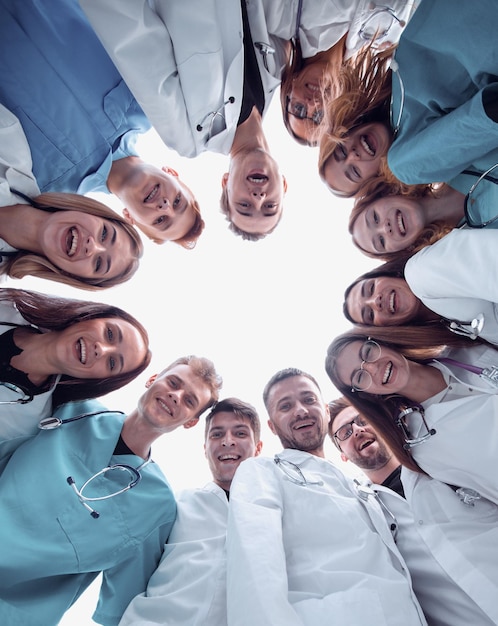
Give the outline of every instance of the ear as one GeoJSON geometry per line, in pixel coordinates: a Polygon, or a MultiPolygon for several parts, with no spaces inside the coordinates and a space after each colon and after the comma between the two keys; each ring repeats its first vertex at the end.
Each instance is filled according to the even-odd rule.
{"type": "Polygon", "coordinates": [[[132,225],[136,224],[135,223],[127,208],[123,208],[122,213],[125,220],[132,225]]]}
{"type": "Polygon", "coordinates": [[[192,428],[193,427],[199,422],[199,418],[193,418],[187,422],[182,426],[186,429],[192,428]]]}
{"type": "Polygon", "coordinates": [[[276,435],[275,427],[271,421],[272,420],[268,420],[267,422],[268,426],[272,433],[276,435]]]}
{"type": "Polygon", "coordinates": [[[340,457],[343,462],[347,462],[349,460],[347,456],[342,452],[341,451],[340,457]]]}
{"type": "Polygon", "coordinates": [[[206,450],[206,446],[205,444],[203,445],[205,457],[207,458],[206,450]]]}
{"type": "Polygon", "coordinates": [[[223,189],[224,188],[226,187],[228,182],[229,174],[228,172],[227,172],[222,175],[221,185],[223,189]]]}
{"type": "Polygon", "coordinates": [[[263,446],[263,442],[261,440],[259,441],[258,441],[255,448],[255,452],[254,456],[259,456],[261,452],[263,446]]]}
{"type": "Polygon", "coordinates": [[[172,168],[168,166],[163,166],[162,169],[164,172],[170,175],[177,177],[179,177],[179,174],[172,168]]]}
{"type": "Polygon", "coordinates": [[[282,175],[283,184],[284,194],[287,192],[287,188],[288,188],[287,182],[285,176],[282,175]]]}
{"type": "Polygon", "coordinates": [[[152,385],[155,381],[157,377],[157,374],[154,374],[149,378],[145,384],[145,387],[148,388],[152,386],[152,385]]]}

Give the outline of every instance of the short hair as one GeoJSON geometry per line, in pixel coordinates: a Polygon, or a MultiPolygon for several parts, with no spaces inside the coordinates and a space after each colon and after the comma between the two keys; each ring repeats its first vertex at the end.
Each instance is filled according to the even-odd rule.
{"type": "Polygon", "coordinates": [[[348,400],[342,395],[339,399],[333,400],[328,403],[329,413],[330,417],[328,425],[328,433],[332,441],[338,450],[342,452],[339,443],[334,436],[333,422],[338,416],[342,411],[352,406],[348,400]]]}
{"type": "Polygon", "coordinates": [[[21,250],[4,265],[2,272],[13,278],[20,278],[29,275],[58,282],[86,290],[96,290],[108,288],[122,283],[130,279],[135,273],[138,268],[140,259],[143,253],[143,244],[137,230],[122,217],[104,204],[91,198],[81,195],[69,193],[44,193],[34,198],[30,198],[18,192],[14,192],[35,208],[49,212],[55,212],[63,210],[77,211],[93,215],[111,221],[118,228],[123,229],[130,239],[132,256],[128,265],[118,276],[110,277],[87,278],[76,276],[57,267],[44,256],[29,251],[21,250]]]}
{"type": "Polygon", "coordinates": [[[216,372],[215,367],[212,361],[204,357],[200,357],[195,355],[186,355],[178,358],[161,371],[160,377],[168,371],[179,365],[187,365],[191,367],[195,375],[209,388],[211,395],[209,400],[206,405],[199,410],[196,417],[199,417],[203,412],[214,404],[219,399],[219,392],[222,386],[222,377],[216,372]]]}
{"type": "Polygon", "coordinates": [[[263,393],[263,399],[267,412],[269,409],[269,395],[271,390],[275,385],[288,378],[302,376],[307,378],[312,381],[319,391],[321,392],[319,384],[313,376],[297,368],[287,368],[279,371],[270,378],[265,387],[263,393]]]}
{"type": "Polygon", "coordinates": [[[251,428],[254,434],[255,441],[259,443],[261,429],[259,417],[257,411],[252,405],[234,397],[228,397],[214,404],[210,412],[206,415],[205,422],[205,431],[204,435],[206,440],[210,423],[215,415],[222,412],[231,413],[240,418],[247,419],[250,423],[251,428]]]}
{"type": "Polygon", "coordinates": [[[191,228],[180,238],[172,241],[175,243],[187,249],[193,249],[197,242],[205,227],[205,223],[201,215],[200,206],[189,187],[181,180],[181,184],[190,194],[192,199],[189,203],[189,207],[192,208],[195,214],[195,219],[191,228]]]}
{"type": "Polygon", "coordinates": [[[230,209],[228,197],[228,191],[226,185],[222,189],[220,200],[220,205],[221,211],[225,218],[229,223],[228,227],[230,231],[239,236],[244,240],[253,241],[257,241],[265,238],[267,235],[272,233],[279,224],[283,214],[283,209],[281,212],[279,219],[273,228],[265,233],[252,233],[245,231],[234,224],[230,215],[230,209]]]}

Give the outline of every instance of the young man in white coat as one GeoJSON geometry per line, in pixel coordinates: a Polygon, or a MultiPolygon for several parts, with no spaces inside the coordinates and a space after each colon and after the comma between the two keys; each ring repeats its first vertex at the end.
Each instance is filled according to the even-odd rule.
{"type": "Polygon", "coordinates": [[[263,396],[269,416],[269,428],[279,437],[284,450],[273,458],[248,459],[241,464],[232,483],[227,540],[227,595],[228,621],[230,625],[287,626],[314,626],[335,622],[399,626],[402,622],[406,626],[427,624],[412,590],[409,575],[378,502],[365,502],[358,497],[351,484],[335,466],[324,458],[323,446],[327,431],[329,413],[315,379],[301,370],[289,368],[274,375],[265,388],[263,396]]]}
{"type": "Polygon", "coordinates": [[[200,489],[186,490],[177,497],[177,517],[168,540],[160,563],[150,579],[146,591],[133,599],[123,616],[119,626],[181,626],[223,626],[227,624],[226,607],[226,571],[225,542],[230,486],[237,467],[247,458],[259,455],[262,445],[260,438],[260,423],[256,410],[250,405],[236,398],[226,398],[217,403],[206,417],[204,450],[214,480],[200,489]]]}
{"type": "Polygon", "coordinates": [[[470,624],[489,625],[498,623],[498,608],[494,599],[498,591],[498,551],[496,538],[498,519],[498,507],[489,501],[482,499],[466,504],[451,487],[427,476],[403,468],[382,439],[377,436],[365,417],[341,397],[329,404],[330,416],[329,433],[344,462],[349,460],[362,470],[368,479],[367,483],[359,485],[357,490],[367,498],[378,498],[384,503],[387,521],[397,525],[396,543],[408,566],[417,597],[431,626],[466,626],[470,624]]]}

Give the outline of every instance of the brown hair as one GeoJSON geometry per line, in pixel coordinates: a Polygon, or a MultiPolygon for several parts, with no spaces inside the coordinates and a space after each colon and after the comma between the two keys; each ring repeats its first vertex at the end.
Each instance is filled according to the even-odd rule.
{"type": "Polygon", "coordinates": [[[22,195],[34,208],[49,212],[68,210],[86,213],[109,220],[118,228],[122,228],[130,238],[133,256],[129,264],[120,275],[112,277],[85,278],[76,276],[60,269],[43,256],[22,250],[3,266],[2,272],[13,278],[20,278],[30,275],[66,284],[75,287],[88,290],[97,290],[111,287],[122,283],[130,279],[138,269],[139,261],[143,253],[143,245],[137,230],[123,218],[104,204],[86,196],[67,193],[53,193],[42,194],[32,199],[22,195]]]}
{"type": "Polygon", "coordinates": [[[125,311],[115,306],[94,302],[51,296],[31,291],[6,288],[1,288],[0,293],[0,301],[12,302],[22,316],[27,322],[36,326],[43,332],[61,331],[80,322],[94,319],[109,318],[118,318],[130,323],[139,332],[147,349],[142,363],[132,371],[103,379],[81,379],[66,375],[62,376],[53,394],[53,405],[57,406],[65,402],[97,397],[115,391],[133,380],[149,365],[151,358],[151,353],[148,348],[149,342],[147,331],[138,320],[125,311]]]}
{"type": "Polygon", "coordinates": [[[260,433],[261,429],[259,417],[257,411],[252,405],[234,397],[229,397],[217,402],[206,416],[205,421],[205,440],[207,437],[210,423],[215,415],[222,412],[233,413],[236,417],[247,419],[250,423],[251,428],[254,434],[254,438],[256,443],[260,441],[260,433]]]}
{"type": "Polygon", "coordinates": [[[253,233],[245,231],[234,224],[231,218],[227,186],[223,186],[220,201],[220,205],[221,211],[225,218],[229,223],[228,227],[230,231],[239,236],[244,240],[253,241],[257,241],[262,239],[273,232],[280,222],[284,211],[282,209],[279,219],[272,229],[264,233],[253,233]]]}

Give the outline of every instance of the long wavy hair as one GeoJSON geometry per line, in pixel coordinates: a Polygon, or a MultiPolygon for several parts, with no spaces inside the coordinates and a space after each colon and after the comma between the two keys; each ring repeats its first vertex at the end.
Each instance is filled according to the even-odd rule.
{"type": "Polygon", "coordinates": [[[0,302],[11,302],[27,322],[38,327],[41,332],[61,331],[78,323],[89,320],[103,318],[117,318],[130,323],[139,333],[147,349],[143,360],[136,368],[131,371],[102,379],[84,379],[66,375],[62,376],[53,394],[53,403],[54,407],[69,401],[93,398],[115,391],[133,380],[149,365],[151,358],[151,353],[148,348],[149,342],[148,333],[142,324],[127,312],[115,306],[101,303],[58,297],[25,290],[2,288],[0,292],[0,302]]]}
{"type": "MultiPolygon", "coordinates": [[[[366,182],[362,187],[360,196],[358,195],[351,212],[348,225],[349,233],[353,235],[354,226],[357,220],[372,203],[382,198],[394,196],[401,196],[408,198],[438,197],[438,192],[432,184],[407,185],[393,178],[387,179],[384,175],[366,182]]],[[[453,227],[440,220],[435,220],[423,229],[415,241],[402,251],[376,253],[364,250],[353,237],[353,242],[367,257],[378,258],[388,261],[405,257],[408,253],[412,254],[429,245],[433,244],[451,231],[453,227]]]]}
{"type": "Polygon", "coordinates": [[[385,441],[388,446],[403,465],[419,473],[424,473],[412,457],[410,451],[404,448],[405,440],[402,431],[395,423],[400,411],[417,403],[407,398],[397,394],[385,396],[364,392],[353,392],[350,384],[343,383],[338,374],[337,367],[338,359],[346,346],[357,341],[364,341],[371,339],[386,347],[393,349],[410,360],[423,363],[440,355],[444,349],[444,345],[430,345],[428,341],[422,343],[421,338],[408,335],[401,337],[394,337],[390,328],[366,329],[359,327],[351,330],[337,337],[329,346],[325,362],[325,369],[331,381],[338,391],[362,414],[367,416],[374,429],[385,441]]]}
{"type": "Polygon", "coordinates": [[[78,288],[89,290],[98,290],[108,288],[125,282],[131,278],[138,268],[140,259],[143,253],[143,245],[137,230],[123,218],[101,202],[82,195],[52,192],[42,194],[32,199],[21,195],[32,206],[37,209],[49,212],[53,212],[65,210],[77,211],[93,215],[108,220],[114,224],[116,228],[124,230],[131,242],[132,257],[128,265],[118,276],[110,277],[86,278],[77,276],[62,270],[49,261],[46,257],[25,250],[21,250],[2,266],[1,272],[12,278],[20,278],[29,275],[62,283],[78,288]]]}
{"type": "MultiPolygon", "coordinates": [[[[324,174],[325,166],[336,149],[352,130],[364,124],[378,122],[390,129],[391,71],[389,67],[392,50],[384,52],[374,52],[368,45],[351,58],[344,62],[338,75],[329,76],[330,84],[335,85],[332,90],[337,96],[326,103],[324,123],[325,132],[320,136],[318,166],[320,177],[325,181],[324,174]]],[[[379,170],[379,174],[387,179],[394,178],[387,165],[387,155],[381,157],[379,170]]],[[[332,192],[342,197],[352,197],[361,193],[361,187],[355,192],[345,193],[328,185],[332,192]]]]}
{"type": "MultiPolygon", "coordinates": [[[[448,329],[448,320],[433,312],[421,302],[420,312],[407,322],[397,325],[388,326],[390,334],[394,337],[412,337],[413,342],[419,340],[422,346],[426,341],[428,345],[445,345],[453,347],[469,347],[469,342],[483,343],[490,345],[487,341],[479,337],[473,340],[466,336],[459,335],[448,329]],[[428,319],[428,315],[433,315],[432,319],[428,319]]],[[[381,327],[374,325],[360,324],[352,318],[348,306],[348,298],[351,291],[360,281],[384,277],[405,279],[404,271],[406,263],[411,255],[406,255],[383,264],[361,275],[347,287],[344,294],[343,313],[346,318],[358,328],[364,329],[365,333],[381,327]]]]}

